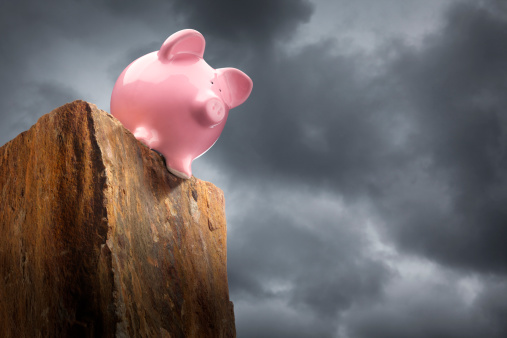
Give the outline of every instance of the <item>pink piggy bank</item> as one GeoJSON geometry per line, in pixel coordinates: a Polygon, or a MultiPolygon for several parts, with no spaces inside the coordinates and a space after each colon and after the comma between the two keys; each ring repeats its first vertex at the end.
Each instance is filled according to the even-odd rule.
{"type": "Polygon", "coordinates": [[[120,75],[113,89],[111,100],[111,114],[115,117],[141,141],[150,148],[158,151],[165,157],[168,170],[176,176],[187,179],[192,176],[191,167],[192,161],[207,151],[218,139],[226,122],[229,110],[243,103],[250,95],[253,84],[250,78],[240,70],[233,68],[212,69],[203,59],[205,40],[201,33],[187,28],[171,35],[162,45],[159,51],[150,53],[132,62],[120,75]]]}

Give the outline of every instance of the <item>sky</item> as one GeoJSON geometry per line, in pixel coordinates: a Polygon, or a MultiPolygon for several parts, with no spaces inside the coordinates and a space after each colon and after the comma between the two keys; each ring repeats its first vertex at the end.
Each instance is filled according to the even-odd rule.
{"type": "Polygon", "coordinates": [[[158,49],[167,36],[183,28],[195,28],[206,37],[205,59],[213,68],[237,67],[253,78],[254,88],[247,102],[231,111],[219,142],[191,165],[195,176],[219,186],[225,193],[228,234],[228,274],[231,299],[234,303],[238,337],[338,337],[342,338],[385,337],[507,337],[507,94],[507,2],[500,0],[370,0],[146,1],[62,1],[2,1],[0,5],[0,146],[16,136],[51,110],[75,99],[84,99],[107,111],[113,86],[121,71],[136,58],[158,49]]]}

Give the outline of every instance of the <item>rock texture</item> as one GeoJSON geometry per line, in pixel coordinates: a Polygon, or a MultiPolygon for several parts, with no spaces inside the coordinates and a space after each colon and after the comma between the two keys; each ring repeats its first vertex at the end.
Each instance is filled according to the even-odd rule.
{"type": "Polygon", "coordinates": [[[162,157],[142,144],[111,115],[84,101],[75,101],[42,116],[34,126],[0,148],[0,334],[5,337],[235,337],[233,306],[229,299],[226,266],[226,228],[223,193],[212,184],[193,178],[184,181],[166,171],[162,157]]]}

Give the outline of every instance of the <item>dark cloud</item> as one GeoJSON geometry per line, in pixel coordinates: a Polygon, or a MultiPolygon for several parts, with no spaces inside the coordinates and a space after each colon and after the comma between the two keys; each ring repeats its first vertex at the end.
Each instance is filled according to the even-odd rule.
{"type": "Polygon", "coordinates": [[[408,295],[403,299],[392,300],[371,306],[355,318],[350,319],[348,328],[350,337],[389,337],[393,338],[410,337],[418,338],[429,337],[453,337],[460,338],[485,336],[490,337],[501,337],[494,335],[494,328],[483,317],[479,316],[464,305],[460,300],[449,288],[435,286],[432,290],[424,290],[426,294],[431,293],[431,298],[420,296],[415,289],[413,295],[408,295]]]}
{"type": "Polygon", "coordinates": [[[271,177],[288,183],[296,179],[311,185],[335,190],[350,199],[369,199],[381,212],[388,228],[406,250],[415,251],[455,266],[501,272],[507,268],[507,249],[502,239],[507,237],[507,214],[502,202],[506,199],[507,139],[506,99],[507,75],[506,21],[482,7],[468,4],[459,4],[449,9],[446,25],[441,32],[427,38],[422,47],[415,48],[397,42],[386,45],[380,61],[381,67],[374,76],[365,76],[363,68],[368,67],[369,56],[336,54],[332,52],[332,40],[307,46],[297,53],[278,52],[277,57],[259,60],[251,66],[255,85],[251,101],[237,111],[233,111],[218,147],[212,150],[215,160],[228,166],[238,176],[261,180],[271,177]],[[235,118],[235,114],[244,114],[241,118],[235,118]]]}
{"type": "Polygon", "coordinates": [[[507,325],[505,321],[507,314],[507,284],[505,279],[494,277],[493,278],[489,278],[483,292],[477,302],[478,317],[484,318],[490,326],[490,330],[492,331],[492,336],[504,337],[507,336],[507,325]]]}
{"type": "MultiPolygon", "coordinates": [[[[274,306],[290,322],[285,322],[278,318],[278,329],[271,319],[267,325],[258,325],[259,318],[266,318],[265,314],[252,320],[248,332],[239,332],[239,336],[286,337],[307,335],[313,331],[324,337],[332,337],[337,329],[337,317],[354,303],[377,298],[390,276],[390,269],[374,257],[367,255],[368,242],[358,223],[365,220],[359,220],[354,207],[343,205],[341,201],[332,195],[318,193],[314,196],[301,194],[297,190],[289,194],[270,187],[258,187],[260,191],[254,193],[254,200],[247,198],[248,204],[235,202],[235,208],[241,210],[242,221],[233,221],[237,228],[230,233],[228,261],[230,292],[239,303],[255,303],[274,311],[270,306],[274,306]],[[308,317],[302,321],[303,313],[308,317]],[[303,322],[306,329],[300,328],[303,322]]],[[[250,321],[250,317],[242,318],[247,314],[240,314],[238,321],[250,321]]]]}
{"type": "Polygon", "coordinates": [[[506,301],[505,297],[506,283],[497,279],[486,279],[477,294],[469,302],[465,301],[460,293],[457,277],[451,273],[443,280],[426,280],[398,285],[396,292],[387,293],[381,300],[356,307],[346,314],[348,336],[352,338],[367,337],[454,337],[458,338],[475,337],[504,337],[507,332],[507,326],[505,322],[506,301]],[[426,297],[429,293],[433,297],[426,297]]]}
{"type": "Polygon", "coordinates": [[[431,174],[433,180],[440,188],[428,197],[440,202],[427,201],[424,205],[396,200],[389,211],[394,214],[397,207],[404,206],[392,219],[397,226],[392,229],[405,249],[418,251],[449,264],[489,271],[507,272],[507,248],[503,242],[507,235],[507,212],[504,205],[507,195],[507,98],[504,94],[507,90],[507,45],[501,42],[507,40],[507,20],[494,15],[487,10],[470,5],[459,5],[449,11],[447,26],[439,35],[428,39],[424,50],[417,52],[407,51],[393,66],[392,74],[396,75],[413,105],[419,133],[408,144],[419,151],[413,157],[428,159],[424,170],[431,174]]]}
{"type": "MultiPolygon", "coordinates": [[[[388,42],[375,54],[377,66],[372,66],[371,56],[342,53],[329,40],[308,45],[299,51],[290,53],[281,48],[270,58],[263,58],[249,65],[255,85],[251,101],[230,115],[228,125],[211,158],[216,164],[226,168],[231,180],[248,179],[255,184],[270,182],[291,186],[295,184],[327,190],[344,197],[347,202],[368,201],[377,212],[383,233],[403,252],[414,253],[454,269],[504,275],[506,271],[507,253],[505,245],[507,217],[503,203],[507,198],[506,171],[506,51],[507,25],[504,17],[485,5],[459,3],[449,9],[442,30],[426,38],[420,47],[409,46],[401,41],[388,42]],[[236,120],[234,114],[245,114],[236,120]]],[[[424,282],[415,283],[413,291],[423,296],[404,306],[403,299],[392,299],[348,323],[346,317],[342,317],[352,336],[363,337],[441,336],[458,337],[488,336],[501,337],[505,329],[497,313],[502,313],[506,300],[483,296],[481,302],[465,305],[461,295],[450,292],[453,287],[451,279],[443,291],[437,286],[424,289],[424,282]],[[481,311],[482,303],[488,304],[488,311],[481,311]]],[[[323,264],[307,276],[319,276],[319,280],[308,278],[297,285],[291,304],[311,308],[313,313],[345,314],[364,294],[367,306],[375,304],[379,292],[368,295],[369,288],[346,291],[348,283],[343,271],[334,269],[329,257],[335,257],[346,265],[356,253],[349,248],[334,255],[324,250],[327,245],[312,243],[315,259],[323,264]],[[319,255],[320,248],[330,256],[319,255]],[[327,270],[333,277],[328,280],[327,270]]],[[[231,251],[231,282],[233,295],[252,294],[251,299],[274,296],[263,291],[264,277],[277,275],[277,270],[249,263],[243,266],[238,262],[250,256],[295,272],[281,256],[270,254],[264,243],[270,243],[262,224],[245,221],[245,234],[253,227],[257,230],[248,242],[241,242],[232,234],[231,251]]],[[[271,229],[275,243],[288,243],[281,251],[297,254],[299,239],[288,236],[282,239],[271,229]]],[[[345,269],[354,284],[354,271],[366,278],[378,265],[369,266],[366,260],[361,263],[369,268],[345,269]]],[[[291,223],[268,215],[274,227],[291,223]]],[[[384,285],[386,279],[380,276],[372,285],[384,285]]],[[[313,262],[311,256],[299,262],[313,262]]],[[[331,326],[327,332],[335,331],[338,326],[331,326]]],[[[358,245],[360,252],[365,252],[365,246],[358,245]]],[[[338,227],[330,216],[327,221],[338,227]]],[[[329,232],[328,238],[340,238],[329,232]]],[[[280,275],[288,271],[280,267],[280,275]]]]}
{"type": "Polygon", "coordinates": [[[353,57],[332,55],[329,48],[333,41],[324,41],[305,48],[295,55],[289,55],[281,51],[276,58],[259,60],[253,66],[252,72],[255,85],[252,95],[253,101],[245,103],[244,112],[240,110],[231,112],[229,126],[223,135],[223,146],[219,155],[224,157],[226,162],[233,162],[238,172],[256,177],[275,176],[279,179],[303,178],[305,182],[313,184],[331,183],[335,188],[352,193],[368,184],[368,175],[387,163],[389,155],[386,151],[385,129],[379,128],[378,104],[369,90],[377,90],[368,83],[364,83],[359,74],[360,62],[353,57]],[[241,118],[234,118],[243,113],[241,118]]]}
{"type": "Polygon", "coordinates": [[[254,338],[258,337],[275,338],[295,337],[299,338],[303,338],[315,336],[325,338],[335,337],[336,328],[333,321],[317,318],[311,313],[298,310],[289,309],[274,298],[272,301],[260,300],[262,301],[252,300],[247,304],[240,300],[235,302],[235,308],[237,313],[240,308],[241,316],[236,316],[237,334],[238,337],[254,338]]]}
{"type": "Polygon", "coordinates": [[[185,1],[174,1],[174,9],[186,16],[186,21],[195,28],[226,40],[231,40],[236,43],[254,45],[261,45],[271,42],[275,39],[290,38],[301,23],[306,22],[310,19],[313,7],[308,0],[279,0],[273,1],[267,0],[240,2],[232,0],[227,0],[211,2],[204,0],[191,2],[185,1]]]}

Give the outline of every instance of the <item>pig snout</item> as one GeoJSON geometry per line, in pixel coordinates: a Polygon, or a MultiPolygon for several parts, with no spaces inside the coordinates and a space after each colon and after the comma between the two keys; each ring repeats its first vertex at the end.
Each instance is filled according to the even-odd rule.
{"type": "Polygon", "coordinates": [[[225,118],[226,114],[226,107],[224,103],[220,99],[214,98],[210,98],[203,103],[199,110],[197,117],[200,123],[208,127],[212,127],[218,124],[225,118]]]}

